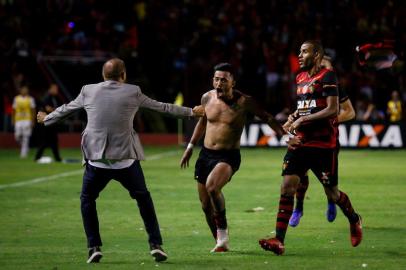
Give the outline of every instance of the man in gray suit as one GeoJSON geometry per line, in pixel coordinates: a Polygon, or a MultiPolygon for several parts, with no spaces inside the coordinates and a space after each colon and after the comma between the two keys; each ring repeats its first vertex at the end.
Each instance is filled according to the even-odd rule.
{"type": "Polygon", "coordinates": [[[99,262],[102,256],[100,247],[102,243],[99,231],[99,226],[96,208],[96,200],[100,193],[112,178],[117,180],[128,190],[131,197],[137,200],[139,210],[149,237],[150,253],[156,261],[163,261],[167,259],[167,255],[162,248],[162,239],[152,199],[146,185],[140,161],[144,159],[143,149],[137,134],[133,128],[134,116],[140,107],[147,108],[157,111],[183,117],[200,116],[204,114],[202,107],[198,106],[193,109],[156,101],[144,95],[138,86],[125,83],[126,79],[126,71],[124,62],[118,58],[114,58],[105,63],[102,70],[104,81],[97,84],[84,85],[76,99],[59,107],[49,114],[40,111],[37,116],[38,123],[43,123],[47,126],[55,123],[81,108],[86,111],[88,120],[87,125],[82,134],[81,146],[85,162],[85,169],[81,197],[81,209],[84,227],[88,241],[89,255],[87,263],[99,262]]]}

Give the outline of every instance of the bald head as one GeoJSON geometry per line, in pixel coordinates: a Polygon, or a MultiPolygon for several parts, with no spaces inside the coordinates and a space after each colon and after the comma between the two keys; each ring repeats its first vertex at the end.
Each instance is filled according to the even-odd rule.
{"type": "Polygon", "coordinates": [[[102,72],[104,80],[106,80],[125,81],[126,77],[126,71],[124,61],[118,58],[113,58],[104,63],[102,72]]]}

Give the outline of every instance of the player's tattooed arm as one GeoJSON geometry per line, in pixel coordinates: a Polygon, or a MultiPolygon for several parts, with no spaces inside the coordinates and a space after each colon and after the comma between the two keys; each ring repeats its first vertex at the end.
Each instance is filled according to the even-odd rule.
{"type": "MultiPolygon", "coordinates": [[[[200,139],[204,136],[206,129],[207,122],[207,118],[204,114],[204,116],[200,118],[196,125],[190,141],[193,145],[196,145],[200,139]]],[[[201,106],[205,107],[209,101],[210,99],[210,95],[208,91],[207,93],[203,94],[201,100],[201,106]]]]}
{"type": "Polygon", "coordinates": [[[210,96],[209,93],[206,93],[202,95],[201,101],[201,105],[205,106],[209,101],[210,100],[210,96]]]}

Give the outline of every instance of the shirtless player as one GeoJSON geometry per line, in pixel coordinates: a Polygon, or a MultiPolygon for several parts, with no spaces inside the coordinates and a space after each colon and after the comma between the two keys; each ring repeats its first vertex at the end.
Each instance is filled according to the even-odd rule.
{"type": "Polygon", "coordinates": [[[252,113],[268,124],[279,135],[283,135],[284,132],[280,124],[274,119],[272,115],[263,110],[252,98],[233,88],[235,84],[232,66],[227,63],[220,63],[214,67],[213,85],[214,89],[209,91],[202,96],[201,103],[205,110],[205,116],[198,121],[189,144],[184,153],[181,160],[181,168],[186,168],[192,155],[194,145],[205,135],[204,143],[195,166],[195,178],[197,181],[197,185],[199,197],[206,220],[216,241],[216,245],[211,252],[223,252],[229,250],[229,241],[225,205],[225,200],[221,190],[230,181],[232,176],[239,168],[241,159],[240,156],[240,139],[247,117],[247,113],[252,113]]]}

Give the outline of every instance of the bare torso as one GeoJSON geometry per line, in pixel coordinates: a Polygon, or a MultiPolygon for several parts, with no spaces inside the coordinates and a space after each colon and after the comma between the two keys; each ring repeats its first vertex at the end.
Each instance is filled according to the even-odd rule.
{"type": "Polygon", "coordinates": [[[207,102],[204,106],[207,119],[206,130],[204,142],[204,146],[209,149],[215,150],[228,149],[238,149],[240,146],[240,139],[246,119],[247,110],[245,104],[246,97],[242,95],[232,103],[228,105],[223,100],[218,98],[215,90],[212,90],[206,93],[207,97],[207,102]]]}

